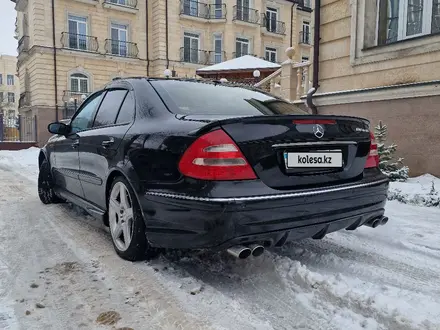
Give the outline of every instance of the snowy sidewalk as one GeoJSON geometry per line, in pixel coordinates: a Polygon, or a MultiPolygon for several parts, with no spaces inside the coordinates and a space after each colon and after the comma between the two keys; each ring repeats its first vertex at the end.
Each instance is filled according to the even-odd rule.
{"type": "MultiPolygon", "coordinates": [[[[0,329],[114,329],[125,326],[138,330],[145,329],[326,329],[370,329],[397,330],[440,329],[440,208],[407,205],[394,201],[388,202],[386,214],[390,219],[387,225],[375,229],[363,227],[353,232],[343,231],[331,234],[321,241],[305,240],[289,244],[281,250],[267,251],[263,257],[244,261],[236,260],[225,254],[202,253],[179,256],[168,254],[148,263],[132,263],[121,260],[114,254],[109,234],[90,225],[90,220],[67,205],[41,205],[36,194],[36,180],[38,148],[17,152],[0,152],[0,329]],[[121,319],[113,325],[103,325],[101,312],[115,311],[121,319]],[[37,308],[37,304],[42,304],[45,308],[37,308]]],[[[417,185],[423,184],[421,194],[430,188],[429,182],[419,179],[399,184],[400,188],[415,191],[417,185]]]]}

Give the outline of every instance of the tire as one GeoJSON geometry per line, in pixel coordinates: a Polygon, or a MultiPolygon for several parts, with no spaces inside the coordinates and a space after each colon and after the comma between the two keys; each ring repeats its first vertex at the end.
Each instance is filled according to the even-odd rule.
{"type": "Polygon", "coordinates": [[[152,248],[147,241],[146,234],[146,227],[135,193],[125,178],[121,177],[117,177],[113,182],[108,197],[108,216],[110,231],[114,248],[117,254],[123,259],[130,261],[137,261],[155,257],[158,253],[156,249],[152,248]],[[121,196],[125,195],[125,199],[121,196]]]}
{"type": "Polygon", "coordinates": [[[50,166],[49,162],[45,159],[42,163],[39,170],[38,183],[38,194],[40,199],[43,204],[49,204],[60,203],[64,201],[58,197],[55,193],[53,189],[54,185],[54,181],[51,173],[50,166]]]}

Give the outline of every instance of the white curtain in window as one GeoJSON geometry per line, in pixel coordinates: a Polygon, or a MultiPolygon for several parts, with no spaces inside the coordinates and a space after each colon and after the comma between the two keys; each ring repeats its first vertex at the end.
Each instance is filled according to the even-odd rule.
{"type": "Polygon", "coordinates": [[[423,32],[423,4],[424,0],[408,0],[407,7],[407,25],[406,36],[410,36],[419,34],[423,32]]]}

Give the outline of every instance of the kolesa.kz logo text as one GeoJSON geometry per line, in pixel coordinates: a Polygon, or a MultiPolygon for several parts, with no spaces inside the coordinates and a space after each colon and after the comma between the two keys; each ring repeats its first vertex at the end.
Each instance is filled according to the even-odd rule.
{"type": "Polygon", "coordinates": [[[332,157],[330,156],[316,156],[312,157],[308,156],[298,156],[298,164],[332,164],[332,157]]]}

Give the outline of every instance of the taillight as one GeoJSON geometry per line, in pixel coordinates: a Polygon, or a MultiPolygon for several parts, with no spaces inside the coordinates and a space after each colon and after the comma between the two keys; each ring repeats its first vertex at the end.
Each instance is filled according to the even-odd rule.
{"type": "Polygon", "coordinates": [[[222,130],[219,129],[201,136],[189,146],[183,155],[179,163],[179,169],[182,174],[189,177],[205,180],[239,180],[256,179],[256,175],[251,167],[238,147],[230,137],[222,130]]]}
{"type": "Polygon", "coordinates": [[[371,131],[370,134],[371,141],[369,154],[366,163],[365,168],[374,168],[379,166],[379,161],[378,146],[375,140],[374,134],[371,131]]]}

